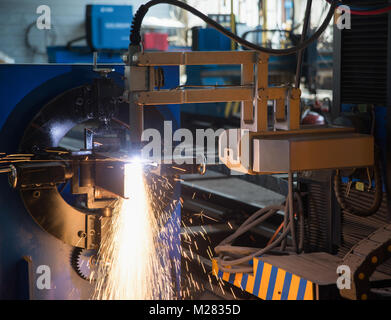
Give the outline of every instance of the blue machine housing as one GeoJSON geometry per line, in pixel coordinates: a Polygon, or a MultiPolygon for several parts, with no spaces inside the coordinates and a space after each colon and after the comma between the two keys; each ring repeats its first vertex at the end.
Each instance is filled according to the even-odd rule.
{"type": "Polygon", "coordinates": [[[193,29],[193,51],[227,51],[231,50],[231,41],[229,38],[213,28],[199,28],[197,27],[193,29]]]}
{"type": "Polygon", "coordinates": [[[86,22],[87,40],[88,44],[92,50],[127,50],[129,43],[129,33],[133,14],[133,10],[132,6],[122,5],[87,5],[86,10],[86,22]]]}
{"type": "MultiPolygon", "coordinates": [[[[0,203],[2,208],[0,230],[0,299],[90,299],[93,286],[79,277],[71,267],[70,258],[73,247],[63,242],[40,228],[27,211],[23,204],[18,191],[11,188],[8,183],[7,176],[3,174],[0,178],[0,203]],[[51,288],[39,290],[36,284],[39,274],[36,269],[42,265],[49,266],[51,271],[51,288]],[[22,257],[31,257],[31,262],[26,262],[22,257]]],[[[19,144],[26,128],[34,117],[44,105],[60,94],[72,88],[90,83],[100,75],[92,71],[92,65],[0,65],[0,99],[2,106],[0,117],[0,151],[7,153],[17,153],[19,144]]],[[[173,235],[170,255],[172,259],[180,259],[180,223],[181,210],[178,200],[177,204],[168,223],[173,225],[173,235]]],[[[172,121],[174,130],[179,127],[180,120],[179,105],[156,107],[164,119],[172,121]]],[[[177,85],[179,71],[178,67],[165,67],[167,89],[177,85]]],[[[116,70],[109,75],[119,86],[123,85],[124,65],[109,65],[116,70]]],[[[179,199],[180,193],[180,184],[174,188],[174,199],[179,199]]],[[[178,290],[179,284],[180,270],[176,270],[178,290]]]]}
{"type": "MultiPolygon", "coordinates": [[[[66,63],[93,63],[93,52],[90,52],[89,47],[76,46],[72,48],[75,50],[70,50],[65,46],[49,46],[47,48],[48,62],[51,63],[68,64],[66,63]]],[[[104,51],[99,53],[97,61],[98,64],[110,64],[123,63],[123,61],[120,53],[112,52],[106,52],[104,51]]]]}

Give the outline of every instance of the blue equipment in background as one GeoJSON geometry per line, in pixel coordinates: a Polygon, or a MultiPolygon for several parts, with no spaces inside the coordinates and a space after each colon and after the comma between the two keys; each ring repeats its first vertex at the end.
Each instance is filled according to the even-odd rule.
{"type": "Polygon", "coordinates": [[[117,63],[122,63],[122,53],[128,49],[129,43],[129,36],[133,14],[133,7],[128,5],[86,5],[86,19],[85,24],[87,47],[83,46],[73,46],[72,43],[83,39],[85,37],[81,37],[70,41],[67,46],[53,46],[47,47],[48,63],[92,63],[93,59],[93,51],[99,52],[98,63],[104,63],[108,64],[117,63]]]}
{"type": "Polygon", "coordinates": [[[193,43],[192,48],[193,51],[227,51],[231,50],[231,40],[226,36],[213,28],[204,28],[196,27],[192,29],[192,39],[193,43]]]}
{"type": "Polygon", "coordinates": [[[129,35],[133,13],[132,6],[122,5],[87,5],[86,10],[86,20],[87,42],[89,46],[93,51],[100,50],[127,50],[129,43],[129,35]]]}
{"type": "MultiPolygon", "coordinates": [[[[240,66],[238,65],[223,66],[211,65],[204,65],[200,66],[186,66],[186,72],[187,80],[186,85],[204,85],[206,86],[211,85],[236,84],[240,83],[240,66]]],[[[192,51],[231,51],[231,40],[227,37],[213,28],[208,28],[194,27],[192,30],[192,51]]],[[[180,107],[182,112],[196,116],[207,116],[219,118],[227,118],[227,107],[233,104],[219,103],[207,103],[203,104],[185,104],[180,107]]],[[[239,103],[237,103],[236,109],[238,109],[239,103]]]]}

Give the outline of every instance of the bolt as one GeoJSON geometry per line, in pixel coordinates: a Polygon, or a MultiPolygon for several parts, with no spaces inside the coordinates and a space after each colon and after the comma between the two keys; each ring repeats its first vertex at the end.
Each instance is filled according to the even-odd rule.
{"type": "Polygon", "coordinates": [[[269,60],[269,56],[264,54],[258,54],[257,59],[258,59],[258,63],[267,63],[269,60]]]}
{"type": "Polygon", "coordinates": [[[362,280],[365,278],[365,274],[364,273],[360,273],[358,276],[359,279],[362,280]]]}
{"type": "Polygon", "coordinates": [[[78,97],[75,102],[76,105],[80,107],[81,106],[84,104],[84,99],[82,97],[78,97]]]}
{"type": "Polygon", "coordinates": [[[259,99],[263,100],[267,100],[268,99],[268,95],[265,89],[261,88],[258,91],[258,95],[259,99]]]}
{"type": "Polygon", "coordinates": [[[82,238],[86,238],[87,234],[83,231],[79,231],[78,234],[79,237],[82,238]]]}
{"type": "Polygon", "coordinates": [[[379,261],[378,260],[377,256],[373,256],[371,260],[372,263],[375,264],[379,261]]]}
{"type": "Polygon", "coordinates": [[[33,197],[36,199],[40,198],[40,191],[37,190],[33,192],[33,197]]]}
{"type": "Polygon", "coordinates": [[[292,88],[291,93],[291,99],[296,100],[294,99],[299,99],[301,95],[301,93],[300,89],[296,88],[292,88]]]}

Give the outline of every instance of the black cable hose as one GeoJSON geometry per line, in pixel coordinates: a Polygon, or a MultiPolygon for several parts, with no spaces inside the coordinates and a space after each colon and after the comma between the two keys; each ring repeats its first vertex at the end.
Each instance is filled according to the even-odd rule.
{"type": "Polygon", "coordinates": [[[366,217],[370,216],[378,211],[380,207],[382,202],[383,192],[381,175],[381,171],[379,161],[377,154],[375,156],[374,173],[375,191],[374,199],[372,203],[369,208],[364,209],[355,207],[346,203],[345,198],[341,193],[341,179],[339,170],[336,171],[334,178],[334,188],[336,199],[338,203],[342,209],[351,213],[358,216],[366,217]]]}
{"type": "MultiPolygon", "coordinates": [[[[300,40],[300,43],[304,41],[307,36],[307,32],[309,27],[311,12],[312,0],[307,0],[306,8],[305,10],[305,14],[302,32],[300,40]]],[[[297,65],[295,79],[295,86],[296,88],[300,88],[301,77],[302,71],[302,67],[304,54],[304,50],[299,50],[298,55],[297,61],[297,65]]]]}
{"type": "Polygon", "coordinates": [[[319,38],[321,34],[325,31],[334,15],[334,11],[337,6],[338,0],[333,0],[326,18],[316,32],[309,38],[295,46],[287,49],[274,49],[262,47],[254,44],[236,35],[193,7],[187,4],[177,0],[152,0],[140,6],[133,18],[130,35],[130,41],[132,46],[139,46],[141,43],[141,28],[142,22],[149,9],[153,6],[160,4],[167,4],[176,6],[188,11],[205,21],[208,24],[234,41],[250,49],[257,51],[266,53],[270,55],[286,55],[293,54],[307,47],[314,41],[319,38]]]}
{"type": "MultiPolygon", "coordinates": [[[[33,22],[27,26],[24,36],[24,40],[25,46],[33,52],[33,54],[37,54],[45,56],[47,55],[46,49],[44,52],[40,52],[36,47],[31,44],[29,34],[30,36],[30,30],[31,32],[32,28],[36,26],[36,22],[35,21],[33,22]]],[[[54,32],[53,34],[52,43],[55,43],[57,36],[54,32]]]]}

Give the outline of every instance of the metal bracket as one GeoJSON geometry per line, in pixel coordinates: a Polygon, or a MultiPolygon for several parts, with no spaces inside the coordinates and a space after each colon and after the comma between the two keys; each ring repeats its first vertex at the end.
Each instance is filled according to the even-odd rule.
{"type": "Polygon", "coordinates": [[[113,68],[98,68],[97,64],[98,56],[98,52],[94,51],[93,54],[93,70],[94,72],[98,72],[102,77],[107,77],[107,75],[116,70],[113,68]]]}

